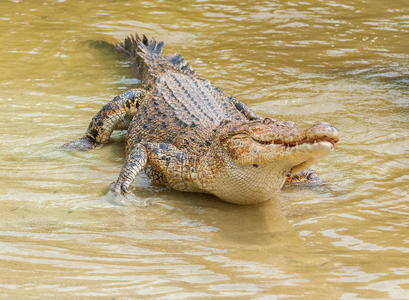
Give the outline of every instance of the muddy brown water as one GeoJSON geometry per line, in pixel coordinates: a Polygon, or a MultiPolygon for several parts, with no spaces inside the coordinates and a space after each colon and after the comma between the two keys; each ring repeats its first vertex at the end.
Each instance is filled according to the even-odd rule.
{"type": "Polygon", "coordinates": [[[406,0],[262,1],[5,1],[0,4],[0,298],[17,299],[39,298],[192,299],[221,298],[236,299],[409,299],[409,63],[409,7],[406,0]],[[226,204],[211,196],[175,192],[151,185],[145,176],[138,177],[132,188],[134,199],[119,206],[107,199],[108,186],[116,177],[124,161],[122,137],[117,133],[112,144],[89,153],[69,153],[54,151],[59,145],[82,134],[94,112],[120,92],[137,84],[126,64],[107,52],[89,46],[89,40],[116,41],[135,31],[166,41],[165,53],[180,52],[200,75],[248,104],[260,114],[306,126],[323,121],[331,122],[342,132],[341,140],[334,153],[314,167],[328,185],[311,189],[285,189],[273,201],[259,206],[243,207],[226,204]]]}

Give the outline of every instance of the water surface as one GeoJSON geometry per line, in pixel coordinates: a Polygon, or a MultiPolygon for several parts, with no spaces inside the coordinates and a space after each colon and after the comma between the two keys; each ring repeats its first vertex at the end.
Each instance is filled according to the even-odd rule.
{"type": "Polygon", "coordinates": [[[409,293],[409,174],[409,7],[404,0],[384,1],[237,1],[15,1],[0,1],[0,212],[0,292],[4,298],[102,298],[203,299],[213,297],[233,299],[409,299],[409,293]],[[322,121],[330,122],[341,131],[341,141],[334,153],[314,167],[328,185],[313,189],[285,189],[275,200],[260,206],[242,207],[224,203],[211,196],[176,192],[151,185],[145,176],[138,177],[132,189],[135,200],[121,206],[112,204],[106,196],[109,184],[115,180],[124,161],[123,139],[117,134],[112,144],[89,153],[69,153],[54,151],[59,145],[82,134],[94,112],[120,92],[138,84],[125,63],[106,51],[89,47],[89,40],[117,41],[136,31],[166,41],[165,53],[180,52],[201,76],[250,105],[260,115],[293,121],[306,127],[322,121]]]}

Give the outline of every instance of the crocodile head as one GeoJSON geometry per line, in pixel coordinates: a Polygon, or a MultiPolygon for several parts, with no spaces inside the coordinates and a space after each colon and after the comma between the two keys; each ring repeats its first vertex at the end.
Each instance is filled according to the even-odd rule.
{"type": "Polygon", "coordinates": [[[257,121],[240,121],[232,122],[222,125],[216,130],[216,134],[207,158],[205,172],[211,176],[204,176],[205,190],[228,202],[243,204],[252,204],[270,200],[283,185],[287,176],[299,172],[330,153],[338,139],[338,132],[336,128],[327,123],[321,123],[306,129],[300,129],[294,126],[294,122],[277,122],[269,118],[257,121]]]}

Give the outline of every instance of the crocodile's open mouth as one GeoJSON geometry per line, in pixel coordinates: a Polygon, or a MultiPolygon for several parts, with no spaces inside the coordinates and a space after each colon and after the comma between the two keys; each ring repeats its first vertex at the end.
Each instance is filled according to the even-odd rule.
{"type": "Polygon", "coordinates": [[[337,141],[336,139],[328,137],[322,137],[314,139],[308,139],[306,138],[296,142],[287,142],[280,140],[262,140],[252,136],[249,136],[253,139],[252,140],[260,144],[265,145],[269,145],[273,144],[282,145],[289,148],[298,146],[302,144],[315,144],[321,142],[328,142],[332,144],[333,147],[337,141]]]}
{"type": "Polygon", "coordinates": [[[307,168],[313,164],[317,161],[326,156],[333,151],[335,142],[333,142],[326,140],[322,140],[318,141],[311,142],[306,142],[302,144],[289,147],[288,155],[288,159],[292,166],[289,173],[293,174],[297,173],[307,168]]]}

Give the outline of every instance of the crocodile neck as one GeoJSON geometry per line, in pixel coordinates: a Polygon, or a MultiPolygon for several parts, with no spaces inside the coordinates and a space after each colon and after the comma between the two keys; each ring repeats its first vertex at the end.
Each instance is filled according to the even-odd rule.
{"type": "Polygon", "coordinates": [[[285,182],[286,176],[291,169],[290,165],[286,166],[286,161],[275,161],[261,165],[238,166],[228,155],[222,152],[213,153],[214,148],[211,148],[209,152],[201,159],[202,163],[198,166],[197,175],[194,179],[195,183],[196,191],[213,194],[227,202],[238,204],[255,204],[271,200],[277,192],[281,189],[285,182]]]}

